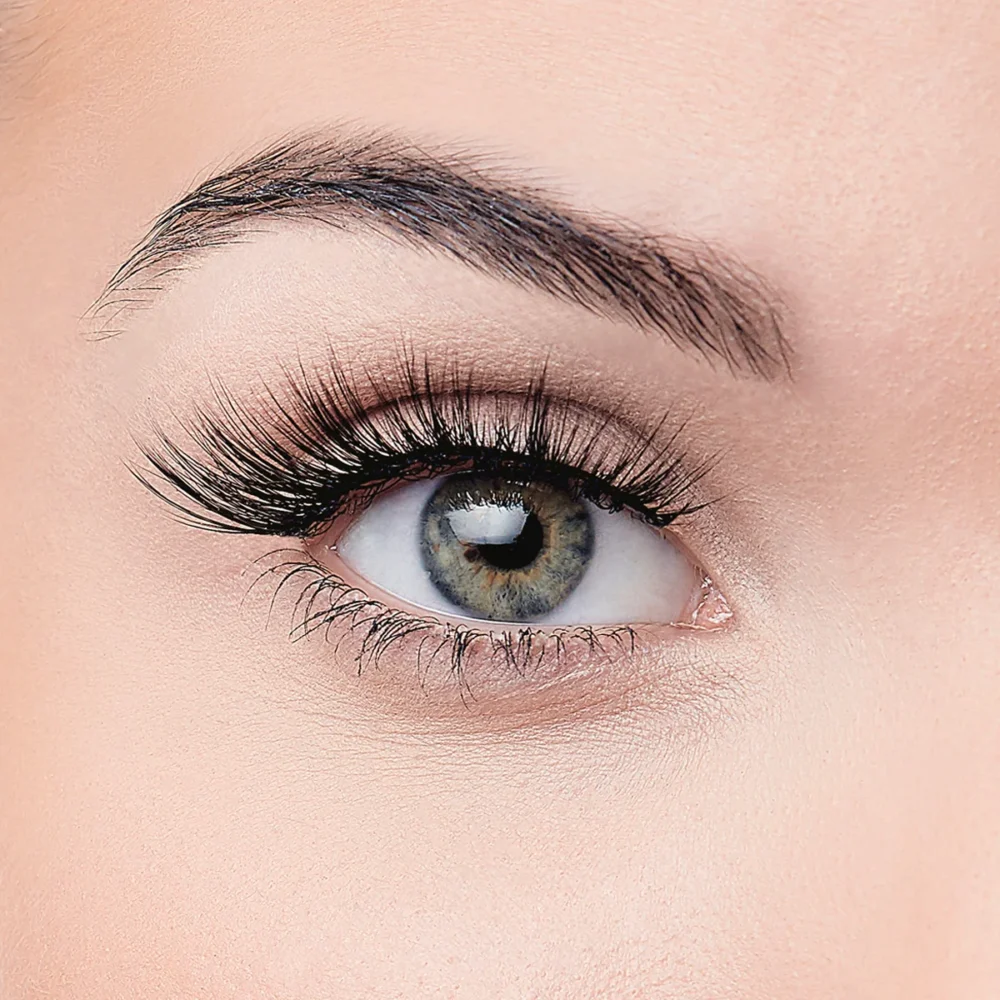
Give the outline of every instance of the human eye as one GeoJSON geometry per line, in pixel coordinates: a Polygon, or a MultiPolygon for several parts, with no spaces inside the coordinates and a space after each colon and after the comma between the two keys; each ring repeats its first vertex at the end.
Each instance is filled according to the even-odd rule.
{"type": "Polygon", "coordinates": [[[294,543],[262,558],[257,579],[292,597],[291,638],[334,637],[339,651],[350,647],[359,674],[389,655],[412,657],[423,677],[435,660],[470,694],[500,675],[552,678],[566,662],[629,656],[648,628],[709,630],[723,628],[731,616],[726,600],[676,530],[711,503],[700,483],[712,462],[692,460],[680,444],[685,422],[663,415],[642,429],[552,383],[544,369],[499,392],[491,379],[452,367],[439,372],[404,355],[392,379],[348,378],[336,362],[291,374],[253,400],[239,399],[220,385],[194,419],[144,445],[145,465],[134,471],[183,521],[202,529],[286,539],[294,543]]]}
{"type": "Polygon", "coordinates": [[[355,573],[397,599],[437,614],[512,624],[532,623],[547,626],[624,624],[634,622],[682,622],[688,614],[697,579],[695,567],[678,545],[627,511],[605,511],[562,477],[519,475],[516,466],[503,475],[485,469],[411,483],[375,501],[330,547],[355,573]]]}

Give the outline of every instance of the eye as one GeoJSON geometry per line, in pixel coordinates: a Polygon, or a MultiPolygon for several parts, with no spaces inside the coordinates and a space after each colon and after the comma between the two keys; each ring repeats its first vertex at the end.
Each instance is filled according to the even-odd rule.
{"type": "Polygon", "coordinates": [[[135,476],[180,519],[195,528],[289,540],[256,560],[250,590],[273,582],[267,621],[281,596],[289,598],[292,642],[319,634],[352,659],[359,675],[394,651],[387,663],[414,666],[422,691],[436,665],[465,692],[507,683],[609,671],[626,686],[639,643],[660,641],[663,632],[638,625],[720,631],[733,617],[725,598],[675,533],[704,537],[704,510],[716,502],[708,479],[718,482],[715,456],[695,457],[684,417],[669,412],[635,423],[614,416],[634,408],[613,398],[602,405],[549,389],[545,370],[500,393],[493,378],[405,359],[386,385],[365,381],[362,395],[332,358],[328,369],[305,370],[248,404],[218,385],[212,402],[169,435],[160,430],[135,476]]]}
{"type": "Polygon", "coordinates": [[[702,579],[693,563],[667,532],[655,530],[628,511],[609,512],[576,494],[570,486],[540,479],[528,481],[465,473],[410,483],[377,499],[331,542],[330,535],[313,541],[314,554],[324,563],[334,556],[367,583],[406,603],[443,615],[510,623],[525,622],[556,625],[589,625],[678,622],[691,619],[702,579]]]}

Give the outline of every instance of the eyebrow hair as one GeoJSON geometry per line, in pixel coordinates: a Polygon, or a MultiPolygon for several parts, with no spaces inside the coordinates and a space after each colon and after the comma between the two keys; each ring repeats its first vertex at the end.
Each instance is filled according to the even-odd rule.
{"type": "Polygon", "coordinates": [[[544,292],[610,319],[624,321],[739,372],[770,379],[789,373],[791,352],[781,329],[779,298],[760,276],[721,251],[695,241],[657,235],[631,224],[564,207],[531,184],[501,178],[484,168],[484,157],[453,150],[427,150],[394,135],[342,137],[309,134],[283,140],[199,185],[162,214],[111,279],[89,314],[100,321],[102,335],[114,336],[113,322],[163,289],[163,278],[187,267],[203,252],[246,241],[252,233],[249,223],[269,217],[375,231],[415,248],[440,253],[491,276],[544,292]]]}
{"type": "MultiPolygon", "coordinates": [[[[28,61],[46,46],[47,39],[32,30],[32,22],[39,20],[37,5],[29,0],[0,0],[0,101],[6,102],[13,96],[10,92],[10,72],[22,62],[28,61]]],[[[11,109],[0,106],[0,123],[10,119],[10,115],[3,113],[11,109]]]]}

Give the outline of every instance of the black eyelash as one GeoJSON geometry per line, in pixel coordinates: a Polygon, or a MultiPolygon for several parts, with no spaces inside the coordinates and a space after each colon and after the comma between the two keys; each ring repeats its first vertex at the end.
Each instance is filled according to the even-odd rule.
{"type": "Polygon", "coordinates": [[[524,678],[551,658],[558,660],[568,649],[579,647],[589,655],[634,654],[639,635],[631,625],[596,627],[579,625],[550,628],[543,632],[532,627],[489,629],[468,624],[445,623],[390,607],[329,572],[299,550],[279,549],[267,554],[254,564],[262,568],[250,589],[275,575],[278,579],[270,600],[271,611],[286,587],[298,581],[299,591],[293,602],[292,621],[289,637],[296,642],[318,633],[329,639],[338,626],[344,630],[336,643],[338,647],[344,634],[356,638],[353,657],[359,677],[367,667],[376,666],[384,652],[399,641],[413,640],[417,675],[423,685],[432,664],[443,657],[464,701],[476,698],[463,666],[472,650],[483,653],[493,667],[524,678]]]}
{"type": "MultiPolygon", "coordinates": [[[[554,480],[609,511],[630,510],[655,527],[664,527],[709,505],[695,497],[695,487],[712,463],[691,464],[678,444],[684,423],[665,433],[666,416],[645,434],[627,431],[616,419],[549,390],[544,367],[518,392],[499,393],[472,373],[455,370],[435,377],[431,366],[405,358],[397,374],[395,395],[368,379],[364,386],[352,385],[334,362],[324,371],[287,373],[284,393],[266,392],[261,408],[252,410],[217,383],[212,408],[199,408],[193,421],[181,427],[191,450],[158,430],[153,447],[139,446],[149,467],[131,469],[138,480],[168,504],[182,522],[211,531],[306,539],[323,531],[337,516],[359,510],[396,483],[469,469],[519,480],[554,480]]],[[[484,653],[488,662],[521,675],[577,645],[588,655],[628,652],[637,640],[631,627],[516,628],[450,624],[396,609],[372,599],[299,551],[295,559],[283,559],[259,572],[255,583],[277,579],[270,606],[292,582],[303,585],[294,605],[290,636],[294,641],[318,632],[329,637],[335,626],[357,640],[354,658],[358,671],[376,663],[388,647],[404,640],[413,642],[419,675],[435,659],[446,658],[464,699],[472,693],[462,669],[471,652],[484,653]]]]}
{"type": "Polygon", "coordinates": [[[520,393],[485,393],[475,378],[455,371],[435,378],[429,363],[420,368],[409,358],[399,372],[403,391],[393,396],[369,381],[369,404],[334,364],[328,371],[288,375],[286,400],[269,391],[263,413],[254,412],[217,384],[214,410],[201,409],[184,431],[196,451],[192,453],[158,430],[154,447],[141,447],[150,470],[132,469],[137,478],[188,524],[212,531],[306,538],[313,536],[344,512],[363,508],[384,490],[400,482],[469,469],[524,481],[539,479],[558,482],[608,511],[630,510],[658,529],[707,506],[693,497],[694,488],[712,463],[691,465],[677,444],[684,425],[665,435],[666,415],[653,429],[624,444],[620,427],[610,415],[582,420],[583,405],[550,393],[543,368],[520,393]]]}

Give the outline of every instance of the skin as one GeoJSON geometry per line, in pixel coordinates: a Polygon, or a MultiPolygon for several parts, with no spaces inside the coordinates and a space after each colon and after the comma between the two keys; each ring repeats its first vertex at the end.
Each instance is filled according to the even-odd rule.
{"type": "Polygon", "coordinates": [[[87,1],[25,8],[12,18],[0,91],[0,533],[4,571],[0,580],[0,970],[5,998],[596,998],[994,998],[1000,985],[1000,669],[1000,416],[998,108],[1000,9],[988,0],[844,3],[494,3],[196,3],[87,1]],[[716,634],[657,632],[641,653],[538,693],[507,686],[470,713],[444,685],[425,696],[403,651],[360,679],[343,653],[320,641],[295,645],[246,594],[246,567],[274,542],[197,533],[173,522],[125,469],[148,413],[188,412],[216,373],[246,392],[257,375],[336,346],[376,373],[389,368],[399,330],[431,356],[486,359],[500,371],[548,357],[556,378],[619,389],[639,417],[676,400],[694,414],[689,432],[696,455],[725,454],[710,485],[732,498],[677,535],[725,591],[735,622],[716,634]],[[635,330],[374,237],[289,228],[208,257],[110,340],[95,343],[80,320],[152,218],[204,176],[289,132],[347,122],[488,149],[580,207],[724,245],[781,291],[794,358],[791,381],[736,379],[635,330]]]}

